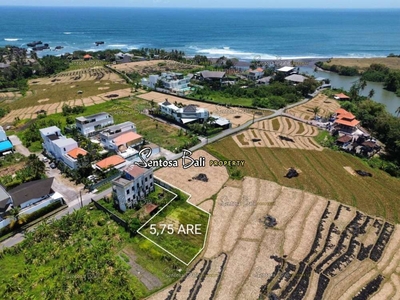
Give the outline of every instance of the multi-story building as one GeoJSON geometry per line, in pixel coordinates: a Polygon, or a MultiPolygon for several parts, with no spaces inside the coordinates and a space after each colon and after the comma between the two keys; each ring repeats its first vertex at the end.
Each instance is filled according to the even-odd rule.
{"type": "Polygon", "coordinates": [[[94,114],[95,115],[77,117],[76,120],[76,127],[81,134],[85,136],[90,136],[103,129],[103,128],[108,126],[114,124],[114,122],[113,117],[109,114],[105,112],[100,112],[102,113],[94,114]]]}
{"type": "Polygon", "coordinates": [[[113,196],[115,204],[118,206],[121,211],[126,211],[127,208],[132,208],[139,200],[144,200],[146,196],[154,190],[154,185],[153,170],[151,169],[142,168],[133,164],[123,169],[122,175],[117,179],[112,181],[113,196]]]}
{"type": "Polygon", "coordinates": [[[160,110],[162,114],[167,115],[173,117],[177,121],[184,124],[194,122],[198,122],[202,123],[209,118],[209,114],[208,110],[196,106],[191,104],[180,108],[171,103],[167,99],[164,103],[159,103],[160,110]]]}
{"type": "Polygon", "coordinates": [[[159,82],[162,84],[159,87],[163,88],[171,92],[179,94],[189,91],[190,89],[188,85],[190,80],[193,76],[189,75],[184,75],[180,73],[169,72],[165,72],[160,75],[150,75],[148,79],[144,77],[141,81],[141,85],[154,89],[157,87],[157,83],[159,82]]]}
{"type": "Polygon", "coordinates": [[[136,128],[135,124],[129,121],[123,123],[107,127],[105,130],[101,131],[99,135],[101,144],[106,148],[111,150],[115,150],[114,148],[114,144],[113,140],[118,137],[124,134],[124,133],[131,132],[136,133],[136,128]]]}
{"type": "Polygon", "coordinates": [[[44,128],[39,130],[43,141],[43,147],[48,155],[54,157],[57,161],[61,161],[65,163],[69,168],[76,169],[78,166],[78,154],[85,155],[88,153],[83,149],[79,147],[78,148],[78,144],[74,139],[63,136],[60,129],[55,126],[44,128]]]}

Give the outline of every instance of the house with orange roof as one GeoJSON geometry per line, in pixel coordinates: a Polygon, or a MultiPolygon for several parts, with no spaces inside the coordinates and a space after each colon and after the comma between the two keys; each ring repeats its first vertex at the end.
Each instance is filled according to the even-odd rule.
{"type": "Polygon", "coordinates": [[[106,158],[100,161],[95,164],[95,168],[96,168],[101,171],[105,171],[111,168],[115,168],[119,169],[124,167],[126,164],[126,162],[124,158],[118,155],[113,155],[111,156],[106,158]]]}
{"type": "Polygon", "coordinates": [[[132,132],[136,133],[136,128],[135,124],[129,121],[106,127],[106,129],[105,129],[99,133],[100,142],[103,146],[103,147],[107,149],[114,150],[114,144],[113,140],[127,132],[132,132]]]}
{"type": "Polygon", "coordinates": [[[122,173],[120,177],[112,181],[112,186],[114,203],[118,206],[121,211],[126,211],[126,209],[133,208],[139,201],[144,200],[149,193],[153,192],[155,188],[154,186],[153,169],[142,168],[134,164],[132,164],[124,168],[122,173]]]}
{"type": "Polygon", "coordinates": [[[88,54],[87,54],[83,56],[83,59],[86,61],[92,59],[92,56],[88,54]]]}
{"type": "Polygon", "coordinates": [[[334,99],[339,100],[350,100],[350,97],[343,93],[338,93],[340,94],[335,94],[334,97],[334,99]]]}
{"type": "Polygon", "coordinates": [[[249,70],[247,75],[248,79],[253,80],[257,80],[263,77],[264,75],[264,69],[259,67],[259,68],[252,70],[254,69],[251,69],[249,70]]]}
{"type": "Polygon", "coordinates": [[[334,122],[336,129],[347,132],[354,132],[359,127],[357,127],[360,123],[352,113],[341,108],[336,111],[336,119],[334,122]]]}
{"type": "Polygon", "coordinates": [[[111,145],[114,151],[118,154],[126,159],[126,158],[134,156],[138,154],[138,151],[134,148],[142,145],[143,141],[143,137],[140,135],[134,132],[129,131],[117,137],[112,141],[111,145]]]}

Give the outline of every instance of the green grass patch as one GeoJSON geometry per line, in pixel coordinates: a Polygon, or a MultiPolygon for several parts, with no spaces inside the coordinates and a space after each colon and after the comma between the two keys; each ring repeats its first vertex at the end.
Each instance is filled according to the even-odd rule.
{"type": "Polygon", "coordinates": [[[204,240],[206,237],[206,232],[208,223],[209,215],[196,207],[185,202],[179,201],[172,201],[169,205],[151,220],[140,232],[147,237],[186,263],[189,263],[199,252],[203,247],[204,240]],[[198,232],[194,231],[196,227],[198,232]],[[189,231],[190,227],[193,231],[189,231]]]}
{"type": "Polygon", "coordinates": [[[98,188],[97,187],[97,191],[96,194],[100,193],[112,187],[112,183],[110,182],[108,182],[102,185],[98,188]]]}
{"type": "MultiPolygon", "coordinates": [[[[329,132],[324,130],[320,130],[317,136],[314,137],[315,141],[319,144],[321,145],[324,144],[325,141],[331,136],[329,132]]],[[[303,127],[304,129],[304,126],[303,127]]]]}
{"type": "MultiPolygon", "coordinates": [[[[364,161],[350,154],[327,149],[322,151],[259,147],[242,149],[230,138],[226,138],[218,142],[208,145],[205,149],[216,157],[228,157],[234,160],[245,160],[246,162],[241,170],[243,175],[274,181],[282,185],[300,189],[332,199],[336,200],[348,205],[356,204],[356,208],[366,213],[383,217],[393,222],[400,223],[400,208],[398,204],[398,196],[400,192],[400,179],[392,177],[383,171],[372,168],[364,161]],[[349,166],[355,170],[360,169],[371,173],[373,177],[352,176],[342,167],[349,166]],[[301,170],[300,176],[290,180],[284,177],[287,168],[291,166],[301,170]]],[[[324,137],[324,131],[319,137],[324,137]]]]}
{"type": "Polygon", "coordinates": [[[251,107],[252,105],[253,99],[251,98],[238,97],[226,96],[222,95],[220,92],[216,91],[212,91],[211,90],[210,95],[206,96],[190,95],[189,97],[199,100],[204,100],[211,101],[217,103],[231,105],[237,105],[251,107]]]}
{"type": "Polygon", "coordinates": [[[278,118],[273,118],[271,122],[272,122],[272,126],[274,131],[278,131],[280,128],[280,124],[278,118]]]}

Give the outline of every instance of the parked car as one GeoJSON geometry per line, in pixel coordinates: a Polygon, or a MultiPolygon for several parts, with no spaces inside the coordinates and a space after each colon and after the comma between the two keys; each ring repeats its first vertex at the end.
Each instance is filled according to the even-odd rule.
{"type": "Polygon", "coordinates": [[[98,176],[96,175],[91,175],[87,177],[88,180],[92,182],[95,182],[98,178],[98,176]]]}
{"type": "Polygon", "coordinates": [[[50,164],[50,168],[55,169],[56,168],[56,164],[54,162],[50,164]]]}

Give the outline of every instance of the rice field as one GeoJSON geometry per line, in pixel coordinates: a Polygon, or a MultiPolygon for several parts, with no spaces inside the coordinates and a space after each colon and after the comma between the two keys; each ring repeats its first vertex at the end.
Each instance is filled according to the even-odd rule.
{"type": "Polygon", "coordinates": [[[242,148],[230,137],[205,147],[211,153],[217,152],[233,160],[245,160],[246,162],[242,169],[243,175],[274,181],[285,186],[302,189],[309,192],[353,206],[371,215],[384,217],[390,221],[400,223],[400,208],[399,204],[400,196],[400,180],[392,177],[382,171],[371,168],[361,160],[348,154],[326,149],[322,151],[312,151],[284,148],[274,148],[262,147],[242,148]],[[374,177],[367,177],[355,176],[346,171],[345,166],[355,170],[361,169],[371,173],[374,177]],[[300,175],[296,178],[289,179],[284,176],[290,167],[296,168],[300,175]]]}
{"type": "Polygon", "coordinates": [[[286,112],[296,117],[300,118],[304,120],[312,120],[315,115],[313,111],[314,107],[318,107],[319,109],[318,115],[324,117],[325,117],[333,113],[340,108],[340,104],[336,100],[328,98],[327,96],[322,94],[318,94],[315,98],[301,105],[296,106],[287,110],[286,112]]]}

